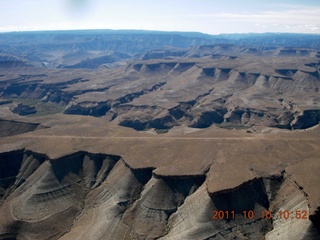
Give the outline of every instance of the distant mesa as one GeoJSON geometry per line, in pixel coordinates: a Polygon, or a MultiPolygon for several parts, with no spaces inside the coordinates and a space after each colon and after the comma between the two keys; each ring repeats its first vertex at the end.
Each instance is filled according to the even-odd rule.
{"type": "MultiPolygon", "coordinates": [[[[4,101],[16,101],[11,99],[29,99],[56,104],[60,106],[56,112],[75,115],[86,115],[96,117],[138,130],[146,130],[151,128],[166,129],[183,125],[196,128],[209,127],[214,124],[227,128],[249,127],[255,125],[291,129],[304,129],[319,123],[319,105],[320,71],[319,60],[320,38],[315,35],[285,34],[259,34],[225,35],[213,36],[197,33],[157,32],[139,31],[112,31],[94,30],[92,31],[68,31],[25,33],[18,34],[10,33],[0,35],[0,65],[4,65],[0,78],[0,95],[4,101]],[[5,45],[9,40],[11,45],[5,45]]],[[[13,112],[23,116],[37,113],[35,107],[24,104],[15,108],[13,112]]]]}

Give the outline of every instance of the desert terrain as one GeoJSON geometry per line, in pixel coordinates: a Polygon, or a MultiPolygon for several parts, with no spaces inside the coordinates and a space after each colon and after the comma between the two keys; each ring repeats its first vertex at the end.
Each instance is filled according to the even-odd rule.
{"type": "Polygon", "coordinates": [[[320,92],[320,39],[319,35],[277,34],[212,36],[198,33],[132,31],[68,31],[0,34],[0,239],[263,239],[319,239],[320,235],[320,143],[320,92]]]}

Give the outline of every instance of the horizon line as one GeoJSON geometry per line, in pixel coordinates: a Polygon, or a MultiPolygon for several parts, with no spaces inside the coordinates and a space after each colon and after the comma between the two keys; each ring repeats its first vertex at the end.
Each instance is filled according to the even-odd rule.
{"type": "Polygon", "coordinates": [[[297,34],[306,35],[320,35],[320,33],[313,33],[291,32],[243,32],[223,33],[213,34],[197,31],[186,31],[176,30],[172,31],[172,30],[167,31],[165,30],[158,30],[136,29],[120,29],[98,28],[96,29],[39,29],[25,30],[5,31],[1,31],[0,29],[0,34],[13,33],[29,33],[50,32],[65,32],[72,31],[70,32],[91,31],[106,31],[123,32],[127,31],[128,32],[134,32],[165,33],[189,33],[206,35],[210,36],[229,35],[242,35],[255,34],[259,35],[268,34],[278,34],[299,35],[297,34]]]}

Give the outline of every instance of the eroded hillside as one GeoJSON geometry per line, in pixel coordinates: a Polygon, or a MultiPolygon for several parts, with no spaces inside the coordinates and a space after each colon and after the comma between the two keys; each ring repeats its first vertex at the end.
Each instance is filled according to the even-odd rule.
{"type": "Polygon", "coordinates": [[[267,126],[290,129],[303,129],[311,127],[319,123],[319,63],[320,59],[319,36],[313,35],[307,36],[279,34],[245,35],[241,37],[234,35],[213,36],[197,33],[178,33],[134,31],[67,31],[28,33],[3,33],[0,42],[0,117],[11,115],[14,119],[18,115],[43,115],[59,113],[96,116],[137,130],[158,129],[169,129],[175,126],[185,125],[197,128],[205,128],[215,124],[227,128],[245,128],[253,126],[267,126]],[[5,44],[11,38],[11,45],[5,44]]]}
{"type": "Polygon", "coordinates": [[[320,195],[319,191],[320,151],[319,139],[320,103],[320,40],[318,35],[255,34],[210,36],[198,33],[176,33],[133,31],[93,31],[18,33],[1,34],[0,45],[0,239],[113,239],[254,239],[281,240],[320,239],[320,195]]]}
{"type": "Polygon", "coordinates": [[[320,80],[319,75],[319,51],[303,49],[289,49],[285,53],[283,49],[277,49],[267,51],[247,49],[229,45],[216,45],[191,49],[182,57],[172,57],[172,59],[159,59],[131,61],[124,65],[113,69],[101,68],[95,71],[80,69],[61,70],[30,67],[23,67],[3,68],[3,73],[0,78],[0,93],[4,103],[0,107],[10,109],[19,114],[34,114],[44,103],[52,103],[57,107],[51,107],[52,111],[68,114],[86,115],[101,117],[108,121],[139,130],[154,128],[159,129],[168,129],[174,126],[185,125],[198,128],[205,128],[215,124],[228,128],[237,127],[242,128],[254,126],[266,126],[290,129],[303,129],[311,127],[319,123],[320,118],[319,97],[320,80]],[[14,111],[23,105],[24,112],[14,111]],[[194,58],[196,51],[198,58],[194,58]]]}
{"type": "Polygon", "coordinates": [[[205,130],[201,130],[179,127],[160,135],[153,132],[138,132],[107,123],[102,119],[58,115],[54,117],[37,118],[48,127],[36,131],[0,139],[0,158],[1,170],[1,204],[0,233],[2,238],[21,239],[212,239],[231,239],[235,237],[251,239],[317,239],[319,235],[319,215],[320,197],[316,187],[320,184],[319,174],[319,128],[302,132],[254,133],[243,131],[230,131],[213,127],[205,130]],[[215,211],[229,211],[229,217],[212,218],[215,211]],[[271,210],[273,216],[266,218],[261,215],[271,210]],[[283,211],[289,212],[290,217],[284,218],[283,211]],[[250,217],[243,216],[250,211],[250,217]]]}

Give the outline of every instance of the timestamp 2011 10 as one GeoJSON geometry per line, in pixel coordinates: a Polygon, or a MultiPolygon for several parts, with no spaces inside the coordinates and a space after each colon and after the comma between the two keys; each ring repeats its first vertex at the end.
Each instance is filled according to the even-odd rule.
{"type": "Polygon", "coordinates": [[[297,210],[293,212],[291,212],[287,210],[280,210],[276,213],[273,213],[269,210],[265,210],[261,211],[258,213],[252,210],[245,210],[241,212],[236,212],[232,210],[231,211],[227,210],[213,210],[213,214],[212,219],[219,220],[225,219],[229,219],[229,220],[242,218],[247,219],[255,219],[259,218],[266,219],[272,219],[275,214],[277,214],[277,217],[281,219],[285,219],[286,220],[290,218],[301,219],[308,219],[308,214],[307,210],[297,210]]]}

